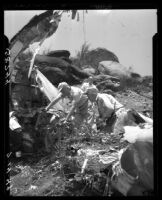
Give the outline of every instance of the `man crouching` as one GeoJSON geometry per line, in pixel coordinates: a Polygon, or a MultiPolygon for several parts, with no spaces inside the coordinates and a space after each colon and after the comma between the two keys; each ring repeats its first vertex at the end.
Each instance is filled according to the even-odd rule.
{"type": "Polygon", "coordinates": [[[88,98],[86,94],[84,94],[84,93],[80,88],[73,86],[68,85],[66,82],[63,82],[58,85],[58,87],[59,93],[57,97],[46,107],[46,111],[47,111],[60,100],[67,97],[68,98],[71,100],[72,100],[72,106],[70,110],[70,111],[66,117],[65,121],[64,121],[65,123],[69,120],[72,115],[74,115],[74,120],[75,126],[76,128],[80,128],[84,120],[86,120],[88,116],[88,98]],[[74,114],[75,111],[75,116],[74,114]]]}
{"type": "Polygon", "coordinates": [[[95,102],[97,104],[99,116],[104,123],[105,121],[105,128],[107,132],[112,133],[112,132],[115,134],[124,133],[124,128],[122,128],[126,125],[135,125],[140,123],[144,123],[145,121],[146,120],[142,119],[136,111],[132,109],[127,109],[112,96],[108,94],[104,93],[99,93],[97,89],[93,88],[89,88],[86,93],[88,97],[91,102],[95,102]]]}

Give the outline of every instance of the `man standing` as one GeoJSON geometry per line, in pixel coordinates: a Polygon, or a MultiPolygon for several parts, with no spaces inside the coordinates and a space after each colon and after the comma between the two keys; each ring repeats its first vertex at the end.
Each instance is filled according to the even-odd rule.
{"type": "Polygon", "coordinates": [[[81,87],[81,89],[85,92],[88,90],[86,89],[93,88],[97,89],[95,85],[93,83],[93,77],[91,76],[84,82],[83,83],[81,87]]]}
{"type": "Polygon", "coordinates": [[[75,125],[78,129],[86,118],[87,120],[88,114],[88,98],[86,94],[84,94],[84,93],[80,88],[68,85],[66,82],[63,82],[58,85],[58,87],[59,93],[57,97],[46,107],[46,111],[47,111],[55,104],[61,99],[66,97],[72,100],[72,106],[69,113],[68,114],[65,120],[65,122],[69,120],[70,118],[74,113],[75,110],[74,121],[75,125]]]}

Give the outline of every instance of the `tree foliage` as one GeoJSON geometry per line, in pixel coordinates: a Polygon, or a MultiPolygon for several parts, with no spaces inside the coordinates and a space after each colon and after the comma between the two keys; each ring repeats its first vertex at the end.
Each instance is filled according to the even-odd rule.
{"type": "Polygon", "coordinates": [[[82,68],[85,65],[89,65],[96,69],[97,69],[99,62],[106,60],[110,60],[112,61],[119,62],[119,60],[117,56],[112,52],[104,48],[102,48],[90,49],[90,44],[86,43],[84,43],[81,47],[80,51],[78,51],[77,55],[73,59],[74,64],[82,68]]]}

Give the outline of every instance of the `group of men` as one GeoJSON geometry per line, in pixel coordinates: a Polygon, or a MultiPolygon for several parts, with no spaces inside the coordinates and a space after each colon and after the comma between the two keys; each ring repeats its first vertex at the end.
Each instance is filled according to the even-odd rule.
{"type": "MultiPolygon", "coordinates": [[[[100,93],[96,87],[93,83],[93,77],[89,77],[82,85],[81,88],[75,86],[71,86],[65,82],[60,83],[58,86],[59,93],[57,97],[47,106],[45,110],[47,111],[60,100],[64,98],[68,98],[73,101],[72,102],[72,106],[64,121],[65,124],[69,120],[72,115],[74,116],[74,122],[76,127],[79,128],[82,126],[83,122],[87,120],[89,115],[88,110],[88,102],[90,101],[91,103],[96,105],[98,109],[99,117],[105,124],[108,128],[108,132],[118,133],[123,130],[123,125],[131,125],[136,123],[136,119],[134,118],[135,114],[137,116],[137,112],[136,112],[132,114],[132,110],[128,110],[111,95],[109,94],[104,93],[100,93]]],[[[145,122],[141,117],[140,122],[145,122]]],[[[140,118],[140,116],[137,117],[140,118]]]]}

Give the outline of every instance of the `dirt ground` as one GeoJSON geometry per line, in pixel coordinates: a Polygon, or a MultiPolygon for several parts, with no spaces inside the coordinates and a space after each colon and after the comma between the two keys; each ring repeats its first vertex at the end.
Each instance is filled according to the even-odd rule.
{"type": "MultiPolygon", "coordinates": [[[[42,152],[24,156],[20,158],[12,158],[11,160],[10,182],[11,180],[10,189],[10,195],[13,196],[103,196],[104,186],[101,186],[99,191],[98,187],[90,187],[82,181],[78,181],[76,177],[81,171],[81,166],[76,162],[77,150],[80,148],[91,147],[102,150],[108,149],[113,151],[122,149],[122,148],[127,146],[128,142],[120,140],[122,136],[118,136],[110,135],[102,133],[98,133],[97,135],[93,134],[89,135],[87,134],[83,135],[79,134],[68,138],[68,148],[62,149],[66,146],[63,140],[62,147],[56,149],[51,153],[47,154],[42,152]]],[[[148,115],[149,113],[152,118],[152,104],[153,102],[151,98],[145,97],[140,95],[135,92],[130,90],[127,90],[123,92],[117,92],[115,98],[118,100],[128,108],[133,108],[139,112],[148,111],[148,115]]],[[[111,195],[114,196],[122,196],[117,191],[111,195]]]]}
{"type": "Polygon", "coordinates": [[[136,110],[138,112],[142,113],[146,111],[149,115],[150,113],[150,117],[153,118],[153,106],[152,91],[146,92],[144,92],[139,94],[136,92],[131,90],[127,90],[124,92],[120,92],[116,93],[116,94],[115,98],[120,102],[127,108],[132,108],[136,110]]]}

